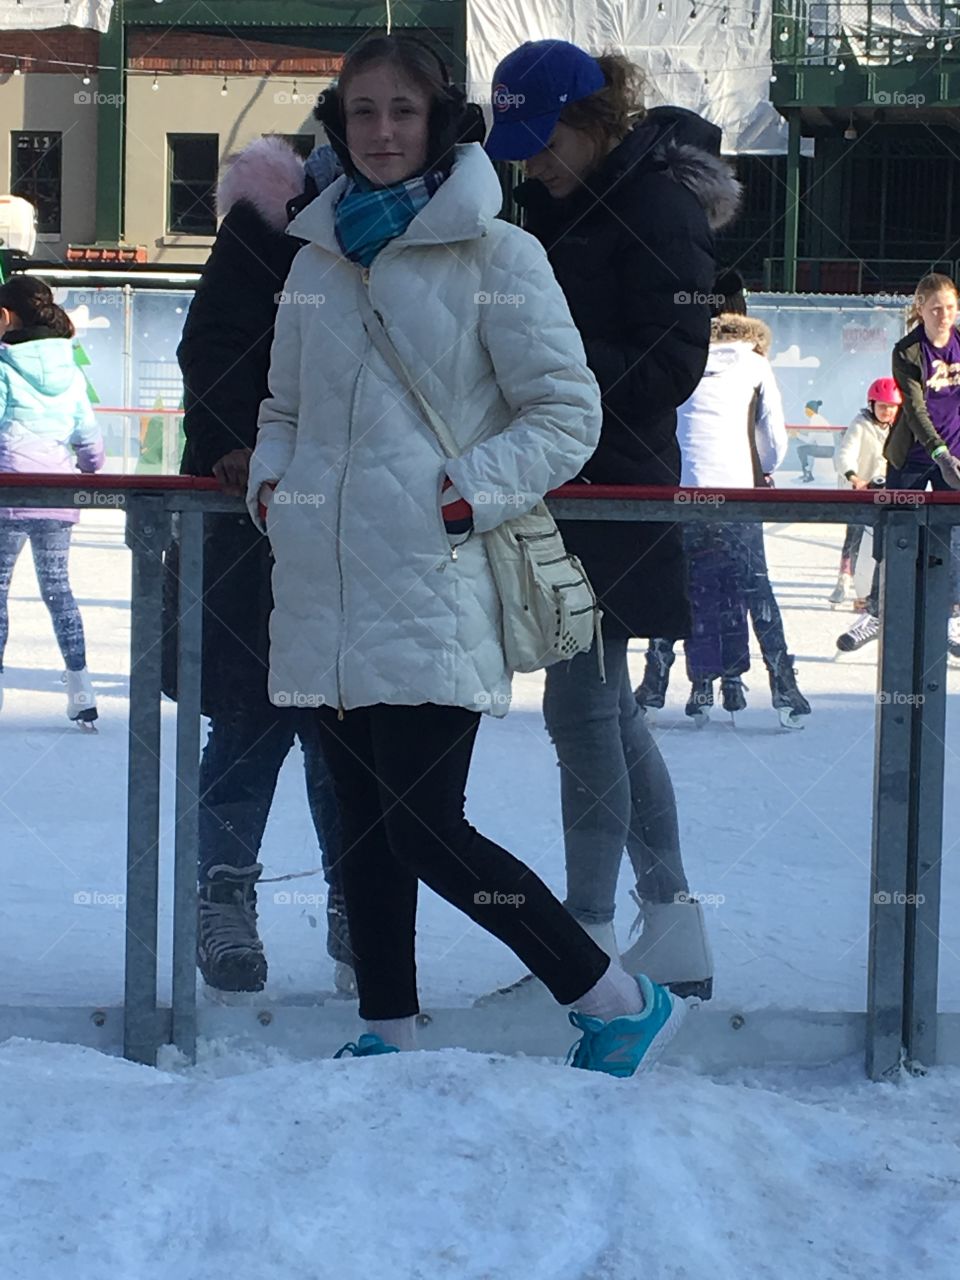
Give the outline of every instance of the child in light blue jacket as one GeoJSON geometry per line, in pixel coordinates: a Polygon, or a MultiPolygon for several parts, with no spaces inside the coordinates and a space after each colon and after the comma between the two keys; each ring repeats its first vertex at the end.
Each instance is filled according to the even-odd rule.
{"type": "MultiPolygon", "coordinates": [[[[104,445],[87,396],[85,381],[74,360],[72,341],[75,330],[67,314],[55,303],[49,286],[29,276],[15,276],[0,289],[0,473],[45,473],[94,472],[104,465],[104,445]]],[[[79,515],[76,509],[0,508],[0,707],[3,693],[3,657],[8,634],[8,594],[16,561],[29,538],[42,597],[49,610],[66,669],[69,719],[90,728],[98,713],[86,662],[83,623],[69,584],[68,561],[71,530],[79,515]]]]}

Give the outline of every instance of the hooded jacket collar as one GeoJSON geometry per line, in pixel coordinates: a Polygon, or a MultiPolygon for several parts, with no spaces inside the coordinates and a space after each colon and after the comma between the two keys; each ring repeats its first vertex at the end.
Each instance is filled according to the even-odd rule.
{"type": "Polygon", "coordinates": [[[528,209],[534,225],[577,219],[592,205],[602,202],[646,174],[660,171],[690,190],[703,206],[712,230],[719,230],[733,219],[739,206],[742,188],[726,162],[706,147],[719,149],[719,130],[694,113],[678,108],[658,108],[647,114],[609,154],[578,190],[564,200],[554,200],[540,181],[532,180],[522,183],[515,192],[519,203],[528,209]]]}
{"type": "Polygon", "coordinates": [[[771,330],[763,321],[752,317],[731,313],[723,313],[711,321],[710,344],[718,344],[735,342],[749,343],[755,351],[764,356],[768,355],[772,340],[771,330]]]}
{"type": "MultiPolygon", "coordinates": [[[[450,244],[474,239],[484,235],[502,207],[502,191],[494,168],[479,143],[458,145],[454,164],[447,178],[425,207],[411,222],[406,231],[391,243],[398,246],[450,244]]],[[[342,253],[335,234],[335,206],[349,185],[349,178],[342,176],[335,181],[293,219],[288,229],[290,235],[317,245],[340,257],[342,253]]]]}

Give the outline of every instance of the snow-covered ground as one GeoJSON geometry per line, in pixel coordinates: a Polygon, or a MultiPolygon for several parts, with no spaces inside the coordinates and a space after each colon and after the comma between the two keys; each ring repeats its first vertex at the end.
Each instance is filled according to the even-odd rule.
{"type": "MultiPolygon", "coordinates": [[[[960,1274],[960,1071],[945,1069],[894,1085],[866,1085],[858,1059],[819,1071],[740,1071],[712,1078],[667,1066],[643,1081],[613,1082],[533,1059],[511,1060],[457,1051],[357,1062],[298,1062],[282,1053],[206,1042],[194,1069],[166,1053],[157,1072],[81,1048],[12,1041],[0,1047],[0,1239],[10,1280],[195,1280],[342,1277],[540,1277],[560,1280],[839,1277],[960,1274]]],[[[802,733],[779,730],[760,661],[748,677],[750,706],[732,729],[720,712],[699,732],[681,713],[686,690],[679,667],[658,732],[677,790],[691,885],[709,897],[718,1007],[863,1010],[865,1002],[876,647],[835,660],[834,637],[850,618],[824,601],[837,571],[840,527],[769,527],[768,552],[798,670],[814,711],[802,733]]],[[[99,737],[83,735],[65,721],[59,659],[26,554],[14,577],[0,741],[4,876],[0,1005],[112,1005],[121,1002],[130,562],[117,516],[85,514],[74,539],[73,585],[83,607],[101,714],[99,737]]],[[[468,796],[471,818],[563,891],[563,866],[556,764],[539,716],[540,677],[518,679],[512,715],[482,728],[468,796]]],[[[464,1005],[521,972],[508,951],[425,891],[418,930],[423,1005],[464,1005]]],[[[323,939],[323,879],[318,875],[263,888],[260,911],[275,1000],[308,995],[332,985],[323,939]]],[[[296,757],[285,767],[262,855],[268,876],[312,869],[319,864],[296,757]]],[[[950,835],[945,843],[941,1006],[960,1009],[960,875],[950,835]]],[[[960,699],[948,699],[948,779],[955,757],[960,699]]],[[[624,868],[617,925],[625,940],[634,915],[624,868]]],[[[166,708],[166,764],[173,763],[173,708],[166,708]]],[[[169,878],[165,873],[162,939],[169,935],[169,878]]],[[[173,788],[166,786],[165,827],[172,832],[173,788]]]]}

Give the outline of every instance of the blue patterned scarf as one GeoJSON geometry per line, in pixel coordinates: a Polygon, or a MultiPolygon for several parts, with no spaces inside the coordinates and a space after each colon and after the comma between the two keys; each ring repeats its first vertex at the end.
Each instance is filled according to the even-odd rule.
{"type": "Polygon", "coordinates": [[[426,205],[444,181],[445,174],[434,171],[410,179],[405,182],[385,187],[376,187],[360,174],[355,176],[336,206],[335,227],[338,242],[345,256],[365,267],[369,267],[378,253],[393,239],[404,233],[412,220],[426,205]]]}

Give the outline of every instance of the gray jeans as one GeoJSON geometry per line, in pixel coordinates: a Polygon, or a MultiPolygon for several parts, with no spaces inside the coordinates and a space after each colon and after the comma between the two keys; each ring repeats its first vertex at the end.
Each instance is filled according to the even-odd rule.
{"type": "Polygon", "coordinates": [[[581,923],[603,923],[613,920],[620,861],[625,846],[636,874],[638,894],[644,902],[667,902],[688,889],[681,858],[675,797],[668,770],[630,688],[626,638],[605,638],[606,684],[600,681],[595,653],[590,652],[547,668],[543,708],[547,730],[555,746],[561,771],[561,797],[565,842],[567,886],[566,907],[581,923]]]}

